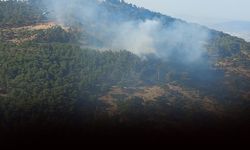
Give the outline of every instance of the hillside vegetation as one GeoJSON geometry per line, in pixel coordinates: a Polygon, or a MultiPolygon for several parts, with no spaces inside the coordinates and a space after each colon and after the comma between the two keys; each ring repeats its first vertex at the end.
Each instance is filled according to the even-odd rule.
{"type": "MultiPolygon", "coordinates": [[[[235,122],[249,122],[250,94],[250,44],[242,39],[202,27],[209,31],[211,35],[206,45],[206,53],[202,56],[204,60],[198,63],[183,64],[176,59],[165,60],[153,55],[141,57],[126,50],[111,50],[97,47],[102,44],[98,36],[91,33],[84,24],[74,21],[66,25],[61,24],[45,15],[46,9],[38,7],[40,1],[29,1],[25,2],[15,1],[0,1],[0,126],[0,131],[15,133],[26,129],[40,131],[44,128],[63,131],[64,127],[70,126],[95,130],[102,125],[110,127],[127,127],[148,129],[154,129],[161,132],[166,127],[180,132],[182,126],[202,128],[214,123],[235,122]]],[[[143,8],[139,8],[123,2],[114,2],[110,0],[102,4],[119,17],[122,15],[128,18],[143,20],[157,17],[162,19],[165,25],[176,20],[158,13],[154,13],[143,8]]],[[[184,23],[191,26],[198,26],[193,24],[184,23]]]]}

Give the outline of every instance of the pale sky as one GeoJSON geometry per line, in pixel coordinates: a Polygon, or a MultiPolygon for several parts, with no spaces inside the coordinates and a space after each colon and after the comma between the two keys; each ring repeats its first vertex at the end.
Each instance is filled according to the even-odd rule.
{"type": "Polygon", "coordinates": [[[250,0],[125,0],[126,2],[136,4],[137,6],[141,6],[149,9],[155,11],[178,18],[183,19],[190,22],[193,22],[205,25],[210,25],[222,22],[238,20],[246,21],[250,21],[250,0]]]}

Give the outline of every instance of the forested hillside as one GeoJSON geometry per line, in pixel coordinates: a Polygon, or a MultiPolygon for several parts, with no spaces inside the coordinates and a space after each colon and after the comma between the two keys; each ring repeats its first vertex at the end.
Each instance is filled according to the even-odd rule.
{"type": "MultiPolygon", "coordinates": [[[[187,134],[194,131],[202,131],[206,129],[221,133],[236,128],[244,128],[249,126],[250,100],[250,44],[242,39],[195,24],[190,24],[181,20],[170,17],[128,4],[122,1],[108,0],[104,2],[93,1],[101,8],[105,10],[100,22],[81,20],[74,13],[65,15],[66,22],[55,20],[55,13],[51,7],[47,9],[42,1],[31,0],[27,1],[12,1],[0,1],[0,135],[19,135],[32,134],[28,136],[32,136],[43,133],[67,136],[71,131],[80,135],[95,139],[95,134],[116,135],[120,133],[128,136],[132,132],[140,137],[144,135],[172,134],[181,133],[187,130],[187,134]],[[166,42],[159,43],[164,45],[158,46],[162,55],[169,50],[172,50],[168,57],[162,57],[154,53],[140,55],[128,49],[109,47],[108,42],[113,38],[110,33],[116,32],[111,28],[124,22],[124,20],[129,21],[129,26],[143,23],[154,19],[161,22],[161,28],[171,28],[163,31],[168,35],[181,37],[188,33],[188,41],[174,43],[175,47],[166,42]],[[199,56],[198,61],[187,61],[186,54],[195,53],[192,49],[198,47],[188,44],[196,40],[191,40],[194,35],[187,32],[170,32],[176,22],[188,29],[208,32],[209,36],[204,43],[205,50],[199,56]],[[114,22],[106,33],[98,32],[110,24],[105,17],[114,22]],[[188,52],[180,50],[187,48],[188,52]],[[98,23],[103,23],[101,27],[98,23]],[[174,35],[179,33],[184,35],[174,35]]],[[[122,40],[130,40],[131,36],[126,33],[122,40]]],[[[138,36],[130,45],[139,41],[143,36],[138,36]]],[[[114,41],[113,45],[120,45],[119,41],[114,41]]],[[[167,37],[167,39],[179,39],[174,37],[167,37]]],[[[163,38],[165,34],[159,34],[163,38]]]]}
{"type": "Polygon", "coordinates": [[[12,1],[0,1],[0,26],[3,27],[17,26],[30,24],[35,23],[42,21],[46,18],[44,18],[42,10],[37,7],[31,3],[21,2],[23,1],[10,0],[12,1]]]}

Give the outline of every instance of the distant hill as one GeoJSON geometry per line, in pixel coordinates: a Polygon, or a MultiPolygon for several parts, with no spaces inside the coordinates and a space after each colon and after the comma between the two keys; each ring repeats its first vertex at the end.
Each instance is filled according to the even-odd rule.
{"type": "Polygon", "coordinates": [[[243,38],[248,41],[250,41],[250,22],[248,21],[229,21],[231,22],[226,22],[213,25],[211,26],[214,28],[218,30],[223,31],[228,33],[232,33],[230,34],[243,38]]]}

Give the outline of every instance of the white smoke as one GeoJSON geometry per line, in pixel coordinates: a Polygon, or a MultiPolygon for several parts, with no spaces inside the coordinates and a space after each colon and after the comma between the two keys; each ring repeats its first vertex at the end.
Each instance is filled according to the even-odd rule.
{"type": "Polygon", "coordinates": [[[69,22],[65,18],[75,17],[86,26],[86,30],[93,36],[97,37],[102,43],[102,48],[117,50],[125,49],[141,56],[152,54],[166,59],[170,59],[177,57],[185,61],[194,61],[200,59],[205,50],[204,45],[209,37],[208,31],[197,25],[191,25],[180,21],[176,21],[164,26],[159,18],[144,20],[123,20],[122,16],[117,15],[118,21],[113,18],[116,14],[112,14],[111,18],[108,11],[105,7],[98,7],[102,4],[107,2],[88,0],[73,0],[69,1],[65,0],[54,0],[53,2],[49,2],[48,4],[54,13],[58,21],[65,23],[69,22]]]}
{"type": "Polygon", "coordinates": [[[128,22],[124,23],[119,26],[119,30],[117,30],[113,40],[111,42],[109,46],[113,49],[124,49],[129,50],[138,55],[145,55],[149,54],[156,53],[155,44],[154,33],[157,32],[158,28],[158,22],[153,20],[146,20],[145,22],[141,22],[137,24],[133,22],[128,22]]]}
{"type": "Polygon", "coordinates": [[[172,59],[169,57],[180,57],[184,60],[189,61],[194,61],[200,59],[205,51],[204,45],[208,38],[208,32],[205,30],[196,26],[192,25],[185,24],[181,22],[173,22],[170,26],[166,27],[162,25],[160,21],[154,20],[147,20],[142,22],[138,23],[129,22],[123,23],[115,33],[114,39],[110,41],[111,43],[110,47],[114,49],[124,49],[129,50],[134,53],[140,56],[150,54],[154,54],[159,57],[172,59]]]}

